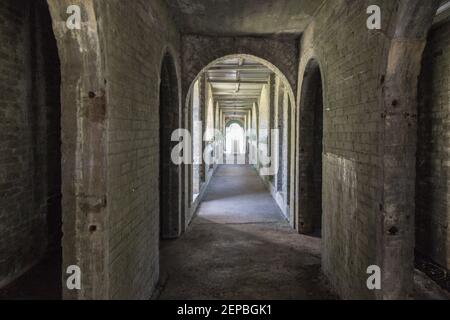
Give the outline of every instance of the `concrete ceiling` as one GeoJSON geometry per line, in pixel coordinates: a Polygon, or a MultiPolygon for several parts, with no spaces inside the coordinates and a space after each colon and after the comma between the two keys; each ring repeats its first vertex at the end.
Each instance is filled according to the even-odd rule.
{"type": "Polygon", "coordinates": [[[297,35],[303,32],[309,23],[312,16],[325,0],[166,0],[167,4],[172,11],[175,19],[182,33],[187,34],[218,35],[234,35],[238,36],[247,35],[276,35],[280,34],[289,35],[297,35]]]}
{"type": "Polygon", "coordinates": [[[262,91],[263,86],[268,83],[270,75],[273,72],[265,66],[252,60],[241,58],[223,60],[206,70],[207,81],[211,84],[214,100],[218,102],[220,107],[226,115],[244,115],[246,110],[252,107],[253,103],[258,101],[262,91]]]}

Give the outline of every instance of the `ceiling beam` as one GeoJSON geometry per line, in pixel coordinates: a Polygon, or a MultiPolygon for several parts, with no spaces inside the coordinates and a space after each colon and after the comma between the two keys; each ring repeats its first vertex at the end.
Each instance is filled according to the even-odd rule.
{"type": "Polygon", "coordinates": [[[258,95],[252,95],[248,94],[240,96],[238,96],[223,94],[225,95],[214,95],[214,97],[213,98],[217,100],[226,100],[230,101],[241,100],[258,100],[260,96],[258,95]]]}
{"type": "Polygon", "coordinates": [[[243,116],[245,116],[246,112],[241,112],[237,110],[235,111],[229,110],[231,111],[224,111],[222,112],[226,115],[228,115],[243,116]]]}
{"type": "Polygon", "coordinates": [[[226,108],[250,108],[253,106],[250,104],[243,104],[239,106],[240,105],[235,105],[219,104],[219,107],[226,108]]]}
{"type": "MultiPolygon", "coordinates": [[[[236,93],[231,89],[215,89],[214,92],[215,94],[219,94],[224,95],[222,94],[237,95],[235,96],[240,95],[236,93]]],[[[251,94],[252,95],[261,94],[261,90],[257,89],[242,89],[242,92],[247,92],[251,94]]],[[[243,95],[245,95],[244,93],[243,95]]]]}
{"type": "Polygon", "coordinates": [[[219,109],[223,112],[227,112],[231,111],[242,112],[246,113],[251,110],[251,108],[247,106],[243,106],[241,107],[222,107],[219,109]]]}
{"type": "Polygon", "coordinates": [[[257,101],[259,97],[260,96],[252,96],[248,95],[239,97],[240,96],[227,96],[221,95],[223,96],[216,96],[213,98],[217,101],[257,101]]]}
{"type": "Polygon", "coordinates": [[[251,106],[249,105],[240,105],[242,106],[236,105],[231,105],[227,106],[219,105],[219,108],[222,110],[232,110],[236,109],[243,110],[250,110],[251,108],[251,106]]]}
{"type": "Polygon", "coordinates": [[[217,102],[222,103],[251,103],[256,102],[256,100],[252,99],[248,99],[244,100],[216,100],[217,102]]]}
{"type": "Polygon", "coordinates": [[[266,67],[264,66],[217,66],[217,65],[207,69],[207,71],[215,71],[213,72],[220,71],[249,71],[264,72],[271,73],[272,71],[266,67]]]}
{"type": "Polygon", "coordinates": [[[219,102],[219,105],[224,106],[235,106],[239,105],[248,106],[253,104],[253,102],[246,102],[242,101],[244,102],[219,102]]]}
{"type": "Polygon", "coordinates": [[[268,83],[268,79],[266,80],[242,80],[238,81],[234,80],[209,80],[209,83],[214,84],[238,84],[236,83],[243,84],[256,84],[263,85],[268,83]]]}
{"type": "Polygon", "coordinates": [[[243,103],[219,103],[219,106],[226,107],[233,107],[237,106],[242,107],[249,107],[253,104],[251,103],[247,103],[241,102],[243,103]]]}
{"type": "Polygon", "coordinates": [[[220,105],[219,103],[219,107],[224,109],[235,108],[244,109],[246,108],[251,109],[252,107],[252,106],[247,104],[247,105],[238,106],[234,105],[220,105]]]}
{"type": "Polygon", "coordinates": [[[226,92],[217,92],[212,95],[220,99],[222,98],[227,99],[256,99],[260,97],[261,96],[259,93],[245,92],[247,93],[237,94],[226,92]]]}

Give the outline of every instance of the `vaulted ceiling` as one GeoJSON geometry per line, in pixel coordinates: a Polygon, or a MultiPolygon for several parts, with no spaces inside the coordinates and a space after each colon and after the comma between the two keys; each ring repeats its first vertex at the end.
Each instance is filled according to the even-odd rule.
{"type": "Polygon", "coordinates": [[[165,0],[172,12],[181,32],[187,34],[230,35],[274,35],[278,34],[297,35],[303,32],[311,20],[311,18],[325,0],[165,0]]]}

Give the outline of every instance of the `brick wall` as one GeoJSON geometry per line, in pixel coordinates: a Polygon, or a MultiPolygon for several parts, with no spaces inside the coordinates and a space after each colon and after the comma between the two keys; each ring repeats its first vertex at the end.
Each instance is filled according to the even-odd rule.
{"type": "Polygon", "coordinates": [[[130,2],[112,0],[101,2],[98,9],[103,19],[102,35],[105,46],[108,111],[108,148],[107,163],[109,226],[109,262],[109,297],[114,299],[127,298],[146,299],[150,297],[159,277],[159,129],[159,97],[161,64],[168,45],[172,54],[179,78],[178,33],[162,1],[150,1],[138,0],[130,2]]]}
{"type": "MultiPolygon", "coordinates": [[[[326,2],[304,34],[301,41],[299,84],[299,91],[302,87],[306,68],[312,58],[317,59],[322,75],[324,97],[323,116],[324,133],[323,138],[324,153],[323,158],[323,222],[322,231],[323,241],[322,255],[323,269],[333,285],[342,297],[363,298],[373,298],[375,294],[366,289],[366,269],[377,262],[376,218],[379,213],[382,200],[382,168],[379,145],[382,128],[381,116],[383,112],[379,95],[384,53],[387,41],[381,32],[369,31],[366,27],[366,10],[369,4],[365,1],[351,2],[345,1],[340,3],[326,2]]],[[[376,1],[383,7],[384,28],[388,28],[394,1],[376,1]]],[[[300,105],[298,116],[298,129],[304,127],[303,110],[300,105]]],[[[300,145],[305,143],[314,144],[313,140],[306,142],[301,130],[298,137],[300,145]]],[[[301,208],[301,203],[295,207],[301,208]]]]}
{"type": "MultiPolygon", "coordinates": [[[[302,88],[304,76],[308,64],[313,58],[318,61],[322,76],[324,104],[323,129],[323,180],[322,203],[323,212],[322,241],[322,268],[342,298],[405,298],[411,293],[413,284],[413,241],[414,233],[411,216],[414,212],[413,190],[415,153],[416,74],[420,68],[419,60],[425,40],[424,36],[431,24],[438,2],[404,1],[373,1],[359,1],[325,2],[318,12],[301,39],[299,82],[298,89],[302,88]],[[382,290],[372,292],[366,288],[367,268],[372,265],[379,265],[382,271],[382,290]],[[382,30],[368,30],[366,26],[368,15],[366,11],[369,5],[379,5],[382,11],[382,30]]],[[[302,129],[302,105],[296,122],[302,129]]],[[[301,146],[303,136],[299,132],[297,137],[301,146]]],[[[302,102],[299,90],[298,102],[302,102]]]]}
{"type": "Polygon", "coordinates": [[[60,223],[61,219],[60,196],[60,102],[59,93],[60,79],[59,62],[56,44],[51,27],[51,21],[46,3],[42,1],[34,1],[32,7],[30,1],[8,1],[0,2],[0,196],[0,286],[13,279],[39,260],[49,245],[58,247],[60,243],[60,223]]]}
{"type": "Polygon", "coordinates": [[[450,174],[450,124],[449,120],[450,112],[450,23],[448,22],[433,29],[429,34],[427,46],[425,50],[422,68],[422,73],[419,85],[419,108],[416,199],[416,250],[436,263],[448,270],[450,269],[450,174]]]}

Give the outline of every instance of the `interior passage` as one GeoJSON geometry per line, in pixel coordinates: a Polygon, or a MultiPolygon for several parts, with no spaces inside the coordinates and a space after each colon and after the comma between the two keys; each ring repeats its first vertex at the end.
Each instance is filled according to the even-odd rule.
{"type": "Polygon", "coordinates": [[[151,297],[201,299],[321,299],[396,300],[429,298],[450,299],[450,0],[376,0],[376,6],[367,1],[292,0],[147,0],[125,1],[0,0],[0,299],[147,300],[151,297]]]}
{"type": "Polygon", "coordinates": [[[163,280],[159,298],[164,299],[330,299],[334,298],[321,272],[320,263],[320,239],[299,235],[289,225],[253,167],[245,165],[223,165],[218,167],[211,181],[208,190],[188,231],[178,240],[164,241],[161,246],[161,276],[163,280]]]}

